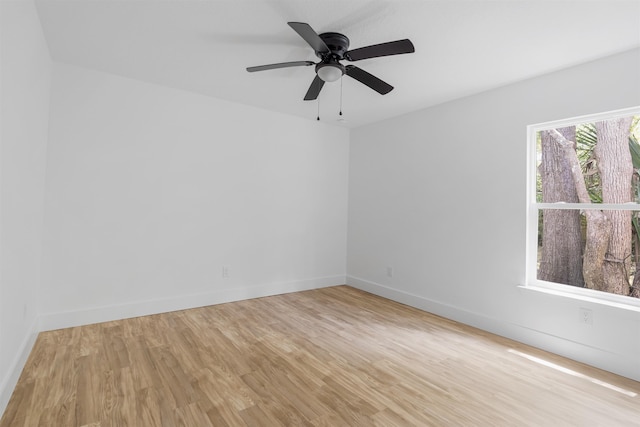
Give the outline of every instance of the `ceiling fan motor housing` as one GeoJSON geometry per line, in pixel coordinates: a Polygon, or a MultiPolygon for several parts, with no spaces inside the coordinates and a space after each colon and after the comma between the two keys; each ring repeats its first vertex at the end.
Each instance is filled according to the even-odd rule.
{"type": "Polygon", "coordinates": [[[328,55],[338,60],[344,59],[344,54],[348,51],[349,45],[349,39],[344,35],[339,33],[331,32],[323,33],[318,35],[324,42],[330,50],[329,54],[325,53],[317,52],[317,56],[324,60],[325,60],[328,55]]]}

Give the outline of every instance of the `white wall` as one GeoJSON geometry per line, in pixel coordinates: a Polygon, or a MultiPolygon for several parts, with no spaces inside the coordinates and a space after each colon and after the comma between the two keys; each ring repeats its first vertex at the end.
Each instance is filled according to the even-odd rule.
{"type": "Polygon", "coordinates": [[[525,283],[526,145],[526,125],[640,105],[640,50],[635,50],[354,130],[351,136],[348,239],[348,283],[361,288],[636,379],[640,381],[640,313],[526,290],[516,287],[525,283]],[[579,306],[593,309],[594,325],[590,327],[578,321],[579,306]],[[387,277],[385,269],[393,266],[393,277],[387,277]]]}
{"type": "Polygon", "coordinates": [[[4,408],[37,334],[37,290],[40,279],[40,270],[42,239],[44,185],[51,62],[35,8],[31,1],[1,1],[0,5],[1,47],[1,103],[0,222],[0,413],[4,408]]]}
{"type": "Polygon", "coordinates": [[[344,129],[67,65],[55,64],[53,72],[46,196],[45,242],[40,310],[44,329],[54,328],[344,283],[346,271],[346,239],[349,132],[344,129]],[[228,267],[229,278],[222,278],[222,266],[228,267]]]}

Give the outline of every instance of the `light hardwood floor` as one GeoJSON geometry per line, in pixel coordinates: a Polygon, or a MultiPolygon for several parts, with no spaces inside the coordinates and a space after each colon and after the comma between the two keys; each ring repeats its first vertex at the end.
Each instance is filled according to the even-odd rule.
{"type": "Polygon", "coordinates": [[[630,396],[621,391],[640,393],[640,383],[595,369],[345,286],[335,287],[41,333],[0,423],[0,427],[35,426],[284,426],[625,426],[640,425],[640,396],[630,396]],[[571,370],[574,375],[539,363],[541,359],[571,370]],[[593,382],[592,378],[623,390],[618,390],[593,382]]]}

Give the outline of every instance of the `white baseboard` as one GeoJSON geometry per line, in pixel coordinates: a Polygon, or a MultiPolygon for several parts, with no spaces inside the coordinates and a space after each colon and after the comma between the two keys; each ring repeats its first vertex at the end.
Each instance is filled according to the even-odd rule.
{"type": "Polygon", "coordinates": [[[5,378],[3,378],[0,384],[0,417],[2,416],[20,376],[37,338],[40,329],[39,324],[39,318],[36,316],[28,332],[20,346],[5,378]]]}
{"type": "Polygon", "coordinates": [[[612,353],[606,350],[597,348],[531,328],[463,309],[458,307],[409,293],[360,278],[352,276],[347,276],[347,284],[353,287],[452,320],[556,354],[635,380],[640,382],[640,373],[637,368],[637,363],[635,359],[612,353]]]}
{"type": "Polygon", "coordinates": [[[178,295],[174,297],[133,302],[129,303],[62,312],[46,313],[41,315],[41,330],[46,331],[122,319],[200,307],[236,301],[314,289],[325,287],[345,284],[346,276],[330,276],[286,282],[279,282],[250,286],[244,286],[213,291],[204,293],[185,295],[178,295]]]}

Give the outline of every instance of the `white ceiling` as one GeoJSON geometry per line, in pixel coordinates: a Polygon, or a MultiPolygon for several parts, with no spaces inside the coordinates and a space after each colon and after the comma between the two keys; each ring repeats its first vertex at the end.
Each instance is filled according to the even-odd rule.
{"type": "Polygon", "coordinates": [[[343,107],[345,122],[337,122],[340,99],[340,83],[326,84],[319,98],[322,121],[341,126],[356,127],[640,46],[640,1],[603,0],[599,1],[495,1],[311,0],[91,0],[36,0],[42,26],[54,60],[315,120],[318,103],[302,100],[314,76],[313,66],[247,73],[245,67],[288,61],[317,60],[311,48],[286,24],[289,20],[309,23],[318,33],[332,31],[348,35],[353,48],[409,37],[415,46],[416,53],[357,61],[353,63],[396,87],[391,93],[382,96],[353,79],[345,77],[343,83],[343,107]]]}

